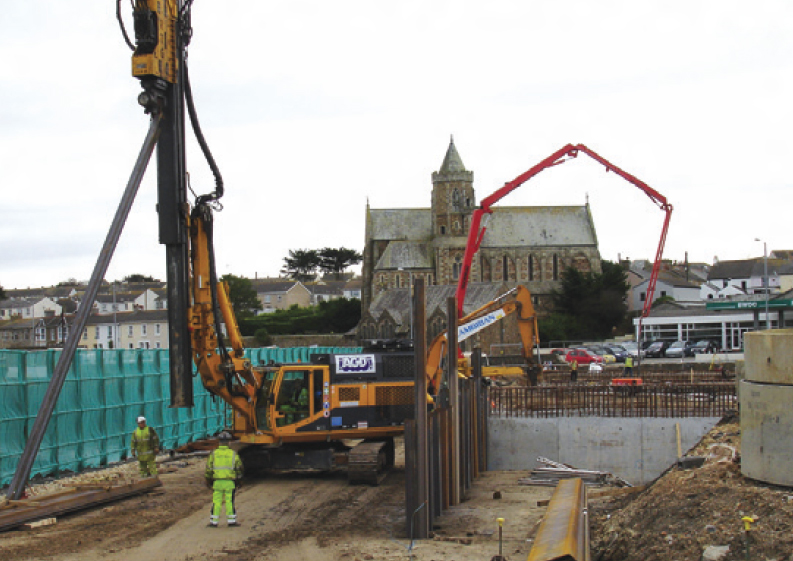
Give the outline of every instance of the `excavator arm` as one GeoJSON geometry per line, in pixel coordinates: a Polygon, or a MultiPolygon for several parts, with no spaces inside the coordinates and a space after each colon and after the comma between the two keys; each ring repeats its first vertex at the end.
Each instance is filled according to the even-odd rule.
{"type": "Polygon", "coordinates": [[[203,384],[208,391],[229,403],[233,410],[245,419],[249,429],[254,430],[256,426],[255,409],[258,389],[261,385],[262,375],[254,370],[249,360],[245,359],[242,339],[229,297],[228,284],[217,281],[215,273],[212,238],[212,209],[209,203],[199,200],[190,215],[189,229],[190,237],[191,285],[192,305],[189,311],[189,326],[193,357],[203,384]],[[221,316],[228,332],[231,350],[226,348],[223,330],[220,323],[221,316]]]}
{"type": "MultiPolygon", "coordinates": [[[[532,349],[539,343],[536,312],[531,301],[531,294],[524,286],[520,285],[462,318],[458,330],[458,343],[511,314],[516,313],[521,342],[522,355],[528,367],[532,367],[533,360],[532,349]]],[[[429,347],[425,370],[429,395],[436,395],[443,376],[443,360],[447,353],[448,340],[446,330],[435,337],[429,347]]],[[[458,361],[458,371],[466,375],[470,371],[466,359],[461,357],[458,361]]]]}

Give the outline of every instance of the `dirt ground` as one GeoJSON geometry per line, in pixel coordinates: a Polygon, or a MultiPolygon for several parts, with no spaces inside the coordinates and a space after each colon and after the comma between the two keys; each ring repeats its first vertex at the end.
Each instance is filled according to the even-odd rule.
{"type": "MultiPolygon", "coordinates": [[[[435,525],[433,539],[412,542],[405,527],[404,494],[404,469],[398,449],[397,466],[379,487],[348,485],[344,472],[327,474],[287,474],[248,478],[236,497],[241,527],[207,527],[211,494],[203,485],[204,458],[192,458],[161,472],[162,487],[146,494],[60,518],[55,525],[31,530],[0,533],[0,560],[93,561],[163,561],[274,560],[349,561],[413,559],[417,561],[446,560],[488,560],[499,553],[497,517],[504,517],[502,552],[511,559],[526,559],[532,539],[545,508],[536,506],[539,500],[550,498],[553,488],[519,485],[518,480],[530,472],[489,472],[477,480],[468,500],[446,512],[435,525]],[[500,491],[500,499],[493,498],[500,491]]],[[[132,476],[133,465],[125,466],[132,476]]]]}
{"type": "Polygon", "coordinates": [[[670,469],[644,491],[636,495],[615,500],[590,500],[590,511],[593,527],[592,558],[601,561],[671,561],[719,559],[723,561],[793,561],[793,488],[769,485],[746,478],[740,472],[740,427],[737,417],[719,423],[688,455],[707,457],[703,467],[688,469],[670,469]],[[748,555],[742,519],[745,515],[756,519],[748,538],[748,555]]]}
{"type": "MultiPolygon", "coordinates": [[[[486,561],[498,554],[498,517],[504,517],[503,554],[512,561],[526,559],[545,508],[535,506],[552,495],[553,488],[522,485],[517,481],[530,475],[528,471],[488,472],[476,481],[468,500],[450,509],[437,521],[432,539],[412,542],[405,528],[404,495],[404,470],[398,448],[397,466],[380,487],[348,485],[345,473],[271,475],[259,478],[248,477],[237,498],[242,527],[207,528],[210,495],[202,480],[204,457],[171,464],[160,474],[164,486],[146,494],[60,518],[55,525],[32,530],[0,533],[0,560],[97,561],[216,561],[233,559],[243,561],[309,559],[313,561],[357,561],[411,559],[418,561],[486,561]]],[[[625,494],[623,489],[590,489],[590,511],[593,561],[696,561],[714,559],[725,561],[793,561],[793,489],[751,481],[740,474],[740,428],[736,418],[719,424],[688,454],[709,457],[702,467],[690,469],[672,468],[643,491],[625,494]],[[749,539],[749,556],[745,549],[742,516],[756,517],[749,539]]],[[[119,468],[134,479],[134,465],[119,468]]]]}

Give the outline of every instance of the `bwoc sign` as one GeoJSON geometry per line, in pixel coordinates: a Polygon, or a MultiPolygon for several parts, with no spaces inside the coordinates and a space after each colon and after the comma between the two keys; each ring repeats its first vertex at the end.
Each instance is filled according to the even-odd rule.
{"type": "MultiPolygon", "coordinates": [[[[706,304],[706,309],[711,310],[737,310],[746,309],[750,310],[761,309],[765,309],[767,303],[763,300],[754,300],[750,301],[716,302],[706,304]]],[[[786,308],[793,307],[793,299],[777,299],[775,300],[769,300],[767,304],[769,308],[786,308]]]]}

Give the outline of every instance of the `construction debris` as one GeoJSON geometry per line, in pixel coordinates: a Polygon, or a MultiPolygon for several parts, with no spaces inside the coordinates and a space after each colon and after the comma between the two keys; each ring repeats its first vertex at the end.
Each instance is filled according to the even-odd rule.
{"type": "Polygon", "coordinates": [[[45,526],[53,525],[57,523],[57,519],[54,517],[50,517],[33,522],[24,524],[22,528],[26,530],[29,530],[45,526]]]}
{"type": "Polygon", "coordinates": [[[66,488],[59,492],[46,495],[39,495],[32,499],[28,499],[9,501],[0,508],[0,531],[4,531],[46,518],[50,518],[67,513],[80,510],[134,495],[144,493],[162,485],[160,480],[155,477],[143,479],[138,482],[126,485],[113,486],[83,485],[66,488]]]}
{"type": "Polygon", "coordinates": [[[592,486],[613,485],[623,487],[631,487],[632,485],[623,479],[608,472],[577,469],[571,466],[550,460],[543,457],[538,457],[537,462],[548,467],[539,467],[532,470],[530,477],[519,479],[519,483],[525,485],[554,486],[562,479],[577,478],[581,478],[586,486],[592,486]]]}

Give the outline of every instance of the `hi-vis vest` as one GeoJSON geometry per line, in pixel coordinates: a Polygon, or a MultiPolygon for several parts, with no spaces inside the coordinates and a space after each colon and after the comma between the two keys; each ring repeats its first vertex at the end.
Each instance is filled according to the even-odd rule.
{"type": "Polygon", "coordinates": [[[142,429],[140,428],[136,428],[132,436],[132,449],[136,451],[138,457],[145,457],[149,455],[153,455],[154,451],[159,445],[159,440],[154,430],[147,426],[142,429]]]}
{"type": "Polygon", "coordinates": [[[235,480],[242,476],[241,471],[242,468],[241,461],[236,453],[226,446],[220,446],[211,453],[208,459],[206,470],[206,477],[216,481],[219,480],[235,480]]]}

